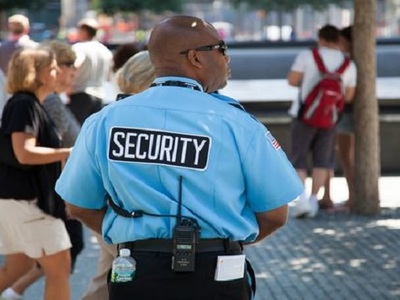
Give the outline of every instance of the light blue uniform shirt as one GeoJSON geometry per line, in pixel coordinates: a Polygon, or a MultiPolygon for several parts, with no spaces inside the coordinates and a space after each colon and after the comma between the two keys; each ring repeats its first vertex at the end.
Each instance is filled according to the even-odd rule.
{"type": "MultiPolygon", "coordinates": [[[[89,209],[100,209],[107,205],[106,193],[110,194],[116,204],[128,211],[141,210],[151,214],[176,215],[178,210],[179,176],[183,177],[182,190],[182,215],[197,219],[201,229],[201,238],[228,238],[239,241],[252,241],[258,236],[258,226],[255,213],[273,210],[286,204],[297,197],[304,188],[295,171],[277,142],[265,127],[246,112],[232,105],[239,102],[224,96],[206,94],[197,82],[186,78],[174,77],[157,78],[156,83],[172,80],[178,80],[198,87],[200,91],[189,88],[173,86],[157,86],[109,105],[85,121],[69,159],[56,185],[56,190],[64,200],[76,206],[89,209]]],[[[152,238],[171,238],[176,219],[172,217],[155,217],[145,215],[139,218],[126,218],[118,215],[108,206],[102,228],[104,239],[113,244],[152,238]]]]}

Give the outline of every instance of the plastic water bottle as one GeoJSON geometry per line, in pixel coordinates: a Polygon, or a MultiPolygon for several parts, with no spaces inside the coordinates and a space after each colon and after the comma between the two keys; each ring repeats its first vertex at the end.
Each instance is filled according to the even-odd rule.
{"type": "Polygon", "coordinates": [[[130,256],[130,249],[123,248],[119,250],[119,256],[115,258],[112,265],[111,282],[128,282],[133,280],[135,276],[136,270],[136,263],[135,259],[130,256]]]}

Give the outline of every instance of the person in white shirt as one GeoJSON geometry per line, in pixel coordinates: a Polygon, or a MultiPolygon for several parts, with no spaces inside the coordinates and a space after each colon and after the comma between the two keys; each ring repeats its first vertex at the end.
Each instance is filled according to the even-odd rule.
{"type": "MultiPolygon", "coordinates": [[[[292,106],[289,112],[293,118],[291,131],[292,141],[291,161],[303,182],[304,182],[307,176],[308,158],[309,153],[312,152],[313,167],[312,172],[312,187],[310,196],[305,192],[300,196],[294,209],[293,215],[296,217],[315,217],[319,208],[317,196],[320,189],[324,184],[330,170],[334,165],[334,146],[336,127],[329,129],[319,129],[303,123],[298,117],[300,108],[306,97],[321,78],[319,71],[311,50],[306,50],[298,54],[295,60],[288,75],[288,80],[289,84],[300,88],[300,99],[294,101],[292,106]]],[[[339,68],[346,57],[340,49],[339,39],[340,33],[338,29],[331,25],[325,25],[318,31],[318,51],[328,71],[333,71],[339,68]]],[[[356,80],[356,65],[352,62],[341,76],[344,89],[345,102],[351,102],[355,94],[356,80]]]]}
{"type": "Polygon", "coordinates": [[[111,51],[105,46],[95,39],[99,25],[95,19],[83,19],[78,24],[78,42],[72,46],[77,56],[75,63],[77,70],[70,97],[69,107],[77,119],[82,124],[87,117],[101,109],[104,103],[105,92],[104,87],[104,83],[109,81],[113,62],[113,56],[111,51]]]}

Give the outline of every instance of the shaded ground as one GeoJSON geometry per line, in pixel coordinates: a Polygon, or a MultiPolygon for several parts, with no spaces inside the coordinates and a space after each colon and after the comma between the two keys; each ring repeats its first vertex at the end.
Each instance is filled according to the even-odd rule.
{"type": "Polygon", "coordinates": [[[385,208],[379,217],[366,217],[351,215],[347,213],[319,213],[315,219],[301,220],[292,219],[288,225],[271,238],[247,249],[247,253],[253,263],[256,272],[258,287],[257,299],[274,299],[279,300],[296,299],[400,299],[400,208],[385,208]]]}
{"type": "MultiPolygon", "coordinates": [[[[380,189],[382,212],[379,216],[373,217],[356,216],[344,212],[334,213],[320,212],[315,219],[290,219],[288,225],[267,240],[246,248],[246,254],[251,261],[256,272],[258,286],[256,300],[307,300],[322,299],[389,300],[400,299],[400,177],[382,177],[379,184],[380,189]]],[[[88,230],[85,230],[86,248],[78,258],[75,273],[71,276],[72,300],[78,300],[86,289],[91,277],[96,271],[98,247],[88,230]]],[[[343,178],[335,178],[332,183],[333,199],[336,203],[346,200],[347,194],[343,178]]],[[[42,300],[44,284],[41,280],[27,291],[24,299],[33,300],[42,300]]],[[[0,264],[4,258],[0,257],[0,264]]]]}

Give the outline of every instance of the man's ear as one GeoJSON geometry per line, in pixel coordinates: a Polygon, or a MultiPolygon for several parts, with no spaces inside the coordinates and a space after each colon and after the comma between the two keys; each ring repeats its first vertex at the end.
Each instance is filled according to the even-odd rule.
{"type": "Polygon", "coordinates": [[[202,66],[201,60],[199,56],[198,55],[198,51],[192,50],[190,50],[187,55],[188,55],[188,58],[192,65],[198,68],[201,68],[202,66]]]}

